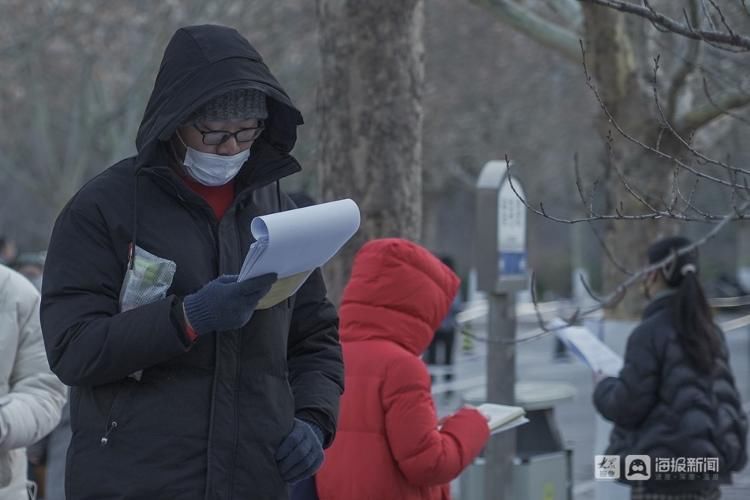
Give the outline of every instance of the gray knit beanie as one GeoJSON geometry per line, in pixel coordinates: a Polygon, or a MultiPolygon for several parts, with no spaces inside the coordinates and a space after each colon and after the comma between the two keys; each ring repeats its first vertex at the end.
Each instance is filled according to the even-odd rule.
{"type": "Polygon", "coordinates": [[[216,97],[207,102],[192,113],[186,123],[191,123],[203,121],[221,121],[235,119],[243,120],[248,119],[264,119],[268,116],[266,104],[266,97],[264,93],[255,89],[236,89],[216,97]]]}

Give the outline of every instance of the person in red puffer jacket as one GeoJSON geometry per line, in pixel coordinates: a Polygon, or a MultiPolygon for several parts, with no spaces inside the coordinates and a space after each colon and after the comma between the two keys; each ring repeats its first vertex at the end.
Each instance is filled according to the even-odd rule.
{"type": "Polygon", "coordinates": [[[324,464],[316,476],[317,490],[320,500],[402,499],[443,500],[450,498],[449,482],[458,476],[480,452],[490,436],[486,418],[474,408],[462,408],[439,424],[431,394],[429,373],[420,356],[430,343],[438,326],[449,310],[459,284],[457,276],[425,248],[403,239],[379,239],[365,244],[355,258],[351,278],[344,292],[340,312],[340,334],[343,350],[346,389],[341,401],[339,422],[335,442],[326,452],[324,464]]]}

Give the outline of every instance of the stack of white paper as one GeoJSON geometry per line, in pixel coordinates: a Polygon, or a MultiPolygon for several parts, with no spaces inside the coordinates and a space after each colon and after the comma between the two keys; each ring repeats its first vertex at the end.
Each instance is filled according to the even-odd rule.
{"type": "Polygon", "coordinates": [[[525,416],[525,410],[521,407],[495,404],[491,403],[485,403],[477,407],[477,410],[485,416],[488,420],[488,425],[492,434],[496,434],[523,425],[529,421],[525,416]]]}
{"type": "Polygon", "coordinates": [[[347,199],[256,217],[252,220],[250,229],[256,241],[251,245],[240,272],[239,281],[270,273],[276,273],[279,279],[257,305],[257,310],[271,307],[295,293],[314,269],[320,267],[338,252],[341,248],[358,230],[360,222],[360,213],[355,201],[347,199]]]}
{"type": "Polygon", "coordinates": [[[574,354],[591,368],[595,372],[601,372],[605,375],[610,376],[617,376],[622,368],[623,364],[623,359],[587,329],[583,327],[574,326],[570,326],[554,331],[557,335],[570,349],[574,354]]]}

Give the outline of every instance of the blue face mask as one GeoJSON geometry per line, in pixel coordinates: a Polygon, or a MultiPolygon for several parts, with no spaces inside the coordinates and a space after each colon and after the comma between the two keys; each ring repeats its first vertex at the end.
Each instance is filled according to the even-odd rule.
{"type": "Polygon", "coordinates": [[[225,185],[237,175],[244,164],[249,158],[250,152],[249,148],[234,155],[228,156],[202,152],[194,149],[186,145],[179,134],[180,133],[176,133],[186,149],[185,159],[183,163],[189,175],[198,182],[206,186],[218,186],[225,185]]]}

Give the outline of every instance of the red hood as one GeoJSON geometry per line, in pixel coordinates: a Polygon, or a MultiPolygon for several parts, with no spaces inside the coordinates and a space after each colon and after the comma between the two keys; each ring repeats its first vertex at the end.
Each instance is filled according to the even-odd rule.
{"type": "Polygon", "coordinates": [[[340,334],[343,342],[377,339],[386,339],[397,343],[416,355],[420,355],[429,345],[438,326],[447,314],[458,289],[459,279],[450,269],[423,247],[403,239],[391,238],[375,240],[365,244],[355,257],[351,278],[344,292],[340,312],[340,334]]]}

